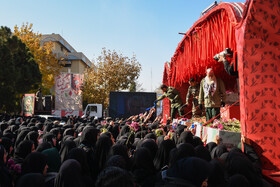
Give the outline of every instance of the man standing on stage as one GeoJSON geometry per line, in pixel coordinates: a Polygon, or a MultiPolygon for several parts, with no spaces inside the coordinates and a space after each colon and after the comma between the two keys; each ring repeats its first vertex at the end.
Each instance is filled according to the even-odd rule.
{"type": "Polygon", "coordinates": [[[226,94],[224,85],[223,81],[219,78],[215,77],[213,70],[209,68],[206,73],[207,73],[207,77],[203,78],[200,84],[199,101],[199,106],[202,111],[202,105],[204,101],[204,103],[206,115],[206,120],[208,121],[212,118],[220,114],[220,106],[224,107],[225,105],[226,94]]]}
{"type": "Polygon", "coordinates": [[[192,96],[192,116],[195,117],[199,117],[201,115],[201,111],[198,107],[199,92],[200,90],[199,83],[197,83],[192,77],[189,81],[190,86],[189,86],[186,98],[186,102],[185,106],[189,104],[189,100],[190,100],[192,96]]]}
{"type": "Polygon", "coordinates": [[[165,98],[166,97],[170,100],[171,104],[171,108],[170,115],[172,121],[175,117],[176,112],[178,111],[180,116],[181,116],[181,111],[179,109],[182,105],[182,103],[179,92],[174,88],[173,87],[169,87],[163,84],[161,87],[160,87],[163,92],[163,95],[158,98],[155,102],[157,102],[165,98]]]}

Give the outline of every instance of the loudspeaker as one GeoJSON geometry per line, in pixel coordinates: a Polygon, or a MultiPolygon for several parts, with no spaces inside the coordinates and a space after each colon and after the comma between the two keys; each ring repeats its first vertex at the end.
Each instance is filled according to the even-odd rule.
{"type": "Polygon", "coordinates": [[[45,111],[51,111],[52,109],[52,96],[48,95],[46,95],[45,98],[45,111]]]}

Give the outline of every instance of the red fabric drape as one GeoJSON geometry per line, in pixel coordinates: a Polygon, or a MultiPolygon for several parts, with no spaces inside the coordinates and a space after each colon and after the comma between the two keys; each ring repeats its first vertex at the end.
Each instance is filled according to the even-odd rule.
{"type": "Polygon", "coordinates": [[[240,97],[241,121],[242,135],[250,140],[251,144],[261,159],[263,169],[276,170],[280,170],[280,140],[279,136],[280,128],[280,73],[279,75],[280,63],[280,4],[275,1],[252,0],[247,3],[246,15],[240,24],[237,28],[237,41],[240,84],[240,97]]]}
{"type": "Polygon", "coordinates": [[[233,90],[235,85],[235,78],[230,76],[225,72],[223,68],[223,64],[216,62],[213,58],[214,55],[222,51],[226,48],[230,48],[235,51],[236,50],[235,33],[234,24],[232,24],[225,9],[222,9],[217,11],[206,20],[198,24],[191,32],[187,32],[187,37],[180,43],[180,47],[178,47],[173,57],[171,73],[172,73],[172,81],[173,86],[177,87],[181,87],[183,83],[185,83],[192,77],[196,77],[200,81],[205,75],[205,67],[213,67],[216,76],[224,78],[223,79],[226,83],[227,89],[233,90]]]}
{"type": "MultiPolygon", "coordinates": [[[[220,3],[219,5],[211,10],[197,21],[193,26],[186,34],[182,41],[179,44],[171,60],[168,71],[164,70],[164,78],[163,83],[175,87],[180,92],[182,100],[184,103],[188,88],[188,82],[189,78],[194,77],[199,83],[204,76],[205,76],[206,68],[212,67],[217,77],[221,77],[224,81],[227,89],[233,91],[236,86],[236,78],[228,75],[224,70],[222,63],[216,62],[213,58],[214,55],[222,51],[226,48],[230,48],[236,51],[235,32],[236,21],[241,19],[236,15],[236,11],[230,3],[220,3]]],[[[169,102],[164,99],[164,116],[169,114],[169,102]]],[[[184,111],[187,112],[191,110],[191,106],[184,111]]],[[[237,6],[243,6],[241,3],[237,6]]]]}

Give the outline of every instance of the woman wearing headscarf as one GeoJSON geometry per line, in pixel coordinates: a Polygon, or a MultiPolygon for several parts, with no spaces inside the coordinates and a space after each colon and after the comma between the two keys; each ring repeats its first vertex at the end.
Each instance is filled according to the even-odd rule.
{"type": "Polygon", "coordinates": [[[142,147],[137,150],[136,151],[133,157],[133,161],[132,172],[135,178],[135,182],[141,186],[154,186],[156,179],[156,172],[155,168],[153,164],[153,160],[149,150],[146,148],[142,147]]]}
{"type": "Polygon", "coordinates": [[[39,135],[38,132],[30,131],[32,132],[30,132],[26,135],[25,140],[30,140],[34,142],[35,150],[38,146],[38,139],[39,135]]]}
{"type": "Polygon", "coordinates": [[[177,161],[183,158],[191,157],[195,156],[195,151],[192,145],[188,143],[184,143],[177,145],[176,151],[172,149],[172,152],[173,154],[170,153],[170,162],[169,166],[170,166],[176,162],[177,161]]]}
{"type": "Polygon", "coordinates": [[[14,157],[12,159],[14,160],[15,164],[17,164],[21,165],[28,154],[35,151],[35,147],[33,141],[29,140],[25,140],[21,142],[15,150],[14,155],[14,157]]]}
{"type": "Polygon", "coordinates": [[[7,158],[8,154],[5,149],[1,144],[0,146],[0,186],[7,187],[12,187],[12,179],[6,166],[7,158]]]}
{"type": "Polygon", "coordinates": [[[112,139],[107,136],[103,135],[105,136],[100,136],[96,144],[95,161],[97,162],[98,172],[99,172],[104,168],[105,164],[109,157],[109,153],[111,148],[113,144],[112,139]]]}
{"type": "Polygon", "coordinates": [[[228,181],[227,187],[246,187],[250,186],[250,184],[246,177],[242,175],[238,174],[234,174],[236,175],[231,176],[228,181]]]}
{"type": "Polygon", "coordinates": [[[29,173],[40,173],[44,175],[47,173],[47,168],[48,168],[47,164],[47,160],[45,155],[39,152],[32,152],[25,158],[23,163],[22,166],[22,173],[23,175],[29,173]]]}
{"type": "Polygon", "coordinates": [[[56,147],[59,151],[60,149],[61,138],[62,136],[61,135],[60,128],[54,128],[50,130],[50,134],[51,132],[54,136],[56,140],[56,147]]]}
{"type": "Polygon", "coordinates": [[[166,136],[162,135],[158,137],[157,136],[156,142],[158,146],[158,148],[163,141],[164,141],[164,137],[166,136]]]}
{"type": "Polygon", "coordinates": [[[172,149],[176,147],[174,142],[172,140],[168,139],[166,140],[164,140],[159,146],[159,148],[156,155],[154,159],[154,165],[157,171],[160,171],[164,166],[168,166],[169,162],[169,158],[170,152],[172,149]]]}
{"type": "Polygon", "coordinates": [[[209,176],[208,181],[208,187],[225,187],[226,185],[225,167],[223,161],[216,159],[214,159],[209,162],[212,169],[212,171],[209,176]]]}
{"type": "Polygon", "coordinates": [[[74,141],[69,139],[62,143],[61,148],[59,152],[59,153],[61,157],[61,161],[64,162],[66,159],[66,157],[69,151],[74,148],[76,147],[76,145],[74,141]]]}
{"type": "Polygon", "coordinates": [[[82,179],[82,171],[79,162],[73,159],[68,159],[70,160],[67,160],[62,164],[58,174],[55,179],[55,182],[54,187],[83,187],[84,185],[82,179]]]}
{"type": "Polygon", "coordinates": [[[116,144],[112,146],[109,154],[109,157],[116,155],[118,155],[122,156],[125,160],[127,168],[125,169],[129,169],[131,165],[131,162],[128,154],[128,150],[126,146],[121,144],[116,144]]]}
{"type": "Polygon", "coordinates": [[[175,136],[174,137],[176,145],[177,144],[178,144],[179,139],[182,132],[184,132],[184,131],[186,127],[185,125],[181,125],[177,127],[175,131],[175,136]]]}
{"type": "Polygon", "coordinates": [[[129,132],[130,132],[130,129],[129,125],[126,125],[122,126],[122,127],[119,134],[117,139],[118,139],[122,136],[129,132]]]}
{"type": "Polygon", "coordinates": [[[157,140],[157,136],[153,133],[149,133],[145,135],[144,139],[153,139],[155,142],[157,140]]]}
{"type": "Polygon", "coordinates": [[[193,145],[193,133],[192,135],[191,131],[186,131],[182,132],[179,139],[177,144],[184,143],[189,143],[193,145]]]}
{"type": "Polygon", "coordinates": [[[82,170],[83,175],[89,175],[90,177],[89,166],[87,160],[86,152],[83,149],[79,148],[75,148],[71,149],[67,155],[66,159],[74,159],[78,161],[80,163],[82,170]]]}
{"type": "Polygon", "coordinates": [[[47,162],[48,167],[47,172],[58,172],[61,165],[61,158],[59,153],[57,149],[55,148],[48,148],[50,149],[46,149],[42,151],[42,155],[43,154],[46,156],[47,162]]]}
{"type": "Polygon", "coordinates": [[[201,139],[201,138],[197,136],[193,136],[193,147],[195,147],[199,145],[204,145],[204,144],[201,139]]]}
{"type": "Polygon", "coordinates": [[[50,143],[52,147],[56,147],[56,140],[53,134],[51,133],[47,133],[43,136],[42,141],[42,142],[46,142],[50,143]]]}
{"type": "Polygon", "coordinates": [[[207,143],[205,147],[206,147],[211,154],[212,150],[218,145],[214,142],[210,142],[208,143],[207,143]]]}
{"type": "Polygon", "coordinates": [[[118,167],[108,167],[101,171],[95,184],[96,187],[113,187],[111,186],[118,187],[133,187],[137,186],[134,184],[132,177],[133,178],[127,171],[122,169],[118,167]]]}
{"type": "Polygon", "coordinates": [[[124,158],[120,155],[114,155],[112,156],[108,159],[106,163],[106,167],[117,167],[121,168],[125,170],[127,170],[127,164],[124,158]]]}
{"type": "Polygon", "coordinates": [[[258,173],[257,172],[256,168],[255,168],[250,160],[242,153],[234,151],[230,151],[227,158],[226,162],[226,166],[229,176],[232,176],[236,174],[240,174],[246,177],[250,184],[250,186],[259,187],[263,186],[263,183],[261,175],[258,173]]]}
{"type": "Polygon", "coordinates": [[[41,152],[47,149],[52,148],[52,145],[48,142],[42,142],[41,145],[40,143],[36,149],[36,152],[41,152]]]}
{"type": "Polygon", "coordinates": [[[30,173],[26,174],[20,177],[18,182],[16,186],[17,187],[46,187],[44,180],[44,176],[40,173],[30,173]]]}
{"type": "Polygon", "coordinates": [[[95,181],[97,174],[98,174],[97,167],[95,160],[95,154],[94,156],[95,149],[95,145],[98,138],[98,133],[100,132],[96,129],[92,127],[85,127],[82,133],[80,141],[81,141],[79,148],[81,148],[86,152],[88,164],[89,164],[90,173],[93,180],[95,181]]]}
{"type": "Polygon", "coordinates": [[[67,128],[63,133],[63,137],[67,135],[73,136],[75,139],[75,132],[73,128],[67,128]]]}
{"type": "Polygon", "coordinates": [[[0,131],[3,132],[4,132],[5,128],[6,130],[8,126],[8,124],[4,122],[1,122],[0,125],[0,131]]]}
{"type": "Polygon", "coordinates": [[[189,158],[184,158],[176,162],[172,167],[168,169],[167,174],[168,177],[172,177],[170,178],[174,180],[172,182],[176,184],[177,183],[182,181],[179,180],[183,180],[184,181],[180,184],[183,184],[187,186],[203,187],[207,186],[207,180],[211,172],[211,168],[209,164],[209,163],[202,159],[194,157],[187,157],[189,158]]]}
{"type": "Polygon", "coordinates": [[[13,150],[13,143],[11,139],[6,137],[2,137],[2,139],[1,143],[4,147],[8,155],[8,157],[9,159],[11,155],[13,150]]]}
{"type": "Polygon", "coordinates": [[[81,166],[82,172],[82,176],[85,186],[86,186],[90,187],[94,185],[94,183],[91,177],[90,176],[89,168],[85,151],[83,149],[79,148],[75,148],[71,149],[67,156],[67,159],[73,159],[79,162],[81,166]]]}
{"type": "Polygon", "coordinates": [[[113,128],[110,128],[110,132],[111,132],[115,140],[116,140],[119,134],[120,130],[119,123],[113,123],[115,124],[111,127],[113,128]]]}
{"type": "Polygon", "coordinates": [[[195,156],[199,158],[203,159],[209,162],[210,160],[211,162],[211,156],[208,150],[208,149],[201,145],[200,145],[196,147],[195,148],[195,156]]]}
{"type": "Polygon", "coordinates": [[[50,132],[50,131],[53,127],[53,123],[50,121],[46,120],[44,124],[44,127],[43,134],[45,134],[49,132],[50,132]]]}
{"type": "Polygon", "coordinates": [[[158,147],[156,143],[153,139],[145,139],[141,145],[141,147],[145,147],[146,148],[150,151],[152,158],[153,159],[154,159],[158,149],[158,147]]]}
{"type": "Polygon", "coordinates": [[[25,137],[25,136],[31,131],[27,129],[25,130],[21,130],[18,135],[16,139],[14,148],[16,149],[19,144],[23,141],[25,137]]]}
{"type": "Polygon", "coordinates": [[[228,152],[226,146],[224,145],[219,145],[214,148],[213,149],[211,153],[211,157],[212,159],[217,158],[219,158],[223,153],[228,152]]]}

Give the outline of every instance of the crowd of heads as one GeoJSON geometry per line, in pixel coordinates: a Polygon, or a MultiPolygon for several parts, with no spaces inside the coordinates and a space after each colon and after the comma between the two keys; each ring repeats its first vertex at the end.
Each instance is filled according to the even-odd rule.
{"type": "Polygon", "coordinates": [[[66,121],[60,120],[51,120],[38,117],[28,118],[11,116],[2,114],[0,118],[0,186],[16,186],[21,187],[25,186],[56,187],[88,187],[93,186],[102,187],[166,186],[187,186],[202,187],[249,186],[256,187],[269,185],[261,176],[261,168],[258,161],[252,155],[243,153],[240,149],[235,147],[230,149],[224,145],[212,142],[205,145],[199,137],[194,136],[185,125],[178,125],[175,129],[169,122],[162,123],[160,117],[153,121],[149,119],[144,121],[142,116],[133,116],[127,119],[108,119],[99,120],[91,118],[84,119],[70,118],[66,121]]]}

